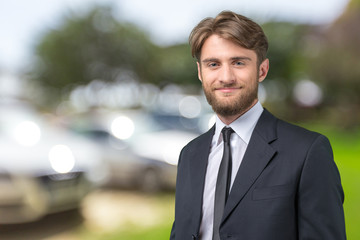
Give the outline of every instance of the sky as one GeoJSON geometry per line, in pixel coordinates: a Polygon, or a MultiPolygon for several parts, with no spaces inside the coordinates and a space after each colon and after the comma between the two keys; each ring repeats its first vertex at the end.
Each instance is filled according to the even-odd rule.
{"type": "Polygon", "coordinates": [[[186,41],[191,29],[202,19],[209,16],[213,17],[222,10],[231,10],[247,16],[260,23],[269,20],[284,20],[302,23],[323,24],[329,24],[342,13],[349,0],[304,0],[300,1],[282,0],[216,0],[184,0],[180,1],[162,0],[54,0],[34,0],[30,1],[22,0],[14,0],[10,1],[1,1],[0,6],[0,73],[5,72],[15,73],[31,61],[34,47],[45,32],[50,29],[56,29],[65,15],[70,11],[84,13],[96,3],[109,4],[113,7],[115,16],[122,20],[133,22],[150,34],[155,43],[167,45],[186,41]]]}

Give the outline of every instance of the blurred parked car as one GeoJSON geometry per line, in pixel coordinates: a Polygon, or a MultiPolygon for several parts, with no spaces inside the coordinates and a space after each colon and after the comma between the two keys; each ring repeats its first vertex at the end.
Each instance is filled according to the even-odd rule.
{"type": "Polygon", "coordinates": [[[168,189],[175,189],[177,165],[178,158],[181,150],[187,143],[197,136],[197,132],[189,132],[179,129],[169,127],[159,121],[159,117],[151,114],[138,111],[128,111],[120,113],[97,112],[95,111],[82,117],[77,118],[78,122],[72,126],[76,131],[94,140],[102,149],[103,160],[111,171],[106,185],[136,188],[149,192],[158,191],[168,189]]]}
{"type": "Polygon", "coordinates": [[[19,102],[4,103],[0,101],[0,224],[6,224],[26,222],[36,220],[47,214],[77,208],[83,198],[103,175],[99,154],[97,147],[87,140],[81,138],[62,129],[58,129],[42,119],[31,107],[19,102]]]}

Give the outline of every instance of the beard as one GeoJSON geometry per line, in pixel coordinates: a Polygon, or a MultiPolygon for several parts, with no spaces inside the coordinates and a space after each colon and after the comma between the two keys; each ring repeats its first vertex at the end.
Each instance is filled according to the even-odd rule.
{"type": "MultiPolygon", "coordinates": [[[[222,99],[218,99],[215,93],[215,89],[210,86],[208,87],[203,84],[203,90],[205,95],[208,102],[212,107],[213,111],[218,114],[225,117],[238,115],[242,115],[252,107],[256,101],[258,97],[258,84],[255,84],[246,90],[241,89],[239,94],[231,96],[231,94],[224,94],[224,98],[226,97],[226,99],[222,99]]],[[[219,87],[235,87],[235,84],[224,85],[219,87]]]]}

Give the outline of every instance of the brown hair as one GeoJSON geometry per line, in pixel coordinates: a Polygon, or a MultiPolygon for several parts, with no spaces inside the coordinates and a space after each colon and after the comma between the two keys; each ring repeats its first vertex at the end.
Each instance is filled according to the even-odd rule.
{"type": "Polygon", "coordinates": [[[266,59],[266,55],[268,48],[268,41],[261,27],[250,19],[246,17],[230,11],[223,11],[214,18],[205,18],[193,29],[189,37],[189,41],[191,48],[192,56],[197,58],[198,61],[200,61],[202,47],[206,39],[210,37],[211,35],[216,34],[223,38],[231,41],[247,49],[254,50],[256,53],[258,60],[258,65],[262,63],[266,59]]]}

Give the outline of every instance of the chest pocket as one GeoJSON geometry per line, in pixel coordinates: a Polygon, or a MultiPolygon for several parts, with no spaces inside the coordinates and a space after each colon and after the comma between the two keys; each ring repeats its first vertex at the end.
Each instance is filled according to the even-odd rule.
{"type": "Polygon", "coordinates": [[[257,200],[261,200],[274,199],[279,198],[288,197],[292,195],[294,191],[294,186],[292,185],[279,185],[275,186],[272,186],[260,188],[256,188],[253,190],[252,199],[256,201],[257,200]]]}

